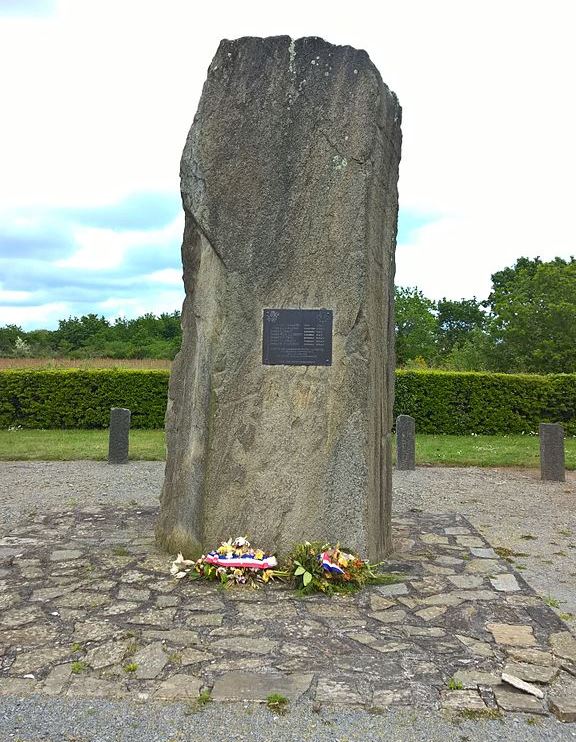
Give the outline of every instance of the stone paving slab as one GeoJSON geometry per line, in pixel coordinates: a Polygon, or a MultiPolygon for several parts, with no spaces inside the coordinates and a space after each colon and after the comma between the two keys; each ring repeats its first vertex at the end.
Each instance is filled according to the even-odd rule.
{"type": "Polygon", "coordinates": [[[169,576],[171,558],[155,549],[153,535],[157,508],[93,507],[30,516],[30,521],[0,535],[8,550],[0,560],[0,695],[124,698],[139,700],[190,700],[209,690],[218,701],[266,700],[267,690],[320,705],[377,708],[406,705],[469,712],[517,711],[546,714],[549,708],[563,721],[574,721],[574,688],[576,673],[576,642],[560,619],[509,565],[501,559],[461,515],[410,513],[393,520],[398,551],[386,566],[402,580],[394,585],[370,587],[351,597],[312,596],[302,600],[284,586],[270,586],[257,591],[239,587],[224,590],[213,584],[175,580],[169,576]],[[501,681],[503,670],[521,682],[535,683],[545,696],[543,700],[501,681]]]}

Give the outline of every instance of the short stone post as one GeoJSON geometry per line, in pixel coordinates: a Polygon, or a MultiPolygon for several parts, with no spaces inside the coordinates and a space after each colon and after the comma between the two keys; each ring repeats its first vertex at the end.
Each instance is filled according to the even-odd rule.
{"type": "Polygon", "coordinates": [[[109,442],[108,464],[124,464],[128,463],[129,447],[129,436],[131,413],[129,409],[121,408],[111,408],[110,417],[109,442]]]}
{"type": "Polygon", "coordinates": [[[562,425],[558,424],[539,423],[541,479],[551,481],[565,481],[565,462],[564,439],[564,431],[562,425]]]}
{"type": "Polygon", "coordinates": [[[407,415],[399,415],[396,420],[397,456],[397,470],[415,470],[415,419],[407,415]]]}

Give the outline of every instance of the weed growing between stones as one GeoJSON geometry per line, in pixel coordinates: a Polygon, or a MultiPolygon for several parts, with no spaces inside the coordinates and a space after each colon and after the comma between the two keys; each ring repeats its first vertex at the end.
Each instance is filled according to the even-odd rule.
{"type": "Polygon", "coordinates": [[[505,547],[494,547],[494,550],[499,557],[510,563],[513,563],[513,557],[529,557],[530,554],[523,552],[518,552],[512,549],[505,547]]]}
{"type": "Polygon", "coordinates": [[[126,664],[123,669],[127,673],[135,673],[138,667],[138,664],[134,662],[133,662],[126,664]]]}
{"type": "Polygon", "coordinates": [[[78,660],[71,663],[71,670],[72,674],[80,674],[88,669],[88,663],[82,660],[78,660]]]}
{"type": "Polygon", "coordinates": [[[448,689],[451,690],[461,690],[463,689],[463,685],[461,681],[457,680],[453,677],[449,679],[448,684],[448,689]]]}
{"type": "Polygon", "coordinates": [[[186,716],[198,713],[204,708],[212,701],[210,689],[205,689],[199,693],[198,697],[192,701],[188,703],[184,712],[186,716]]]}
{"type": "Polygon", "coordinates": [[[288,704],[288,699],[282,695],[277,693],[268,695],[266,702],[267,708],[275,713],[282,715],[282,714],[286,713],[288,704]]]}

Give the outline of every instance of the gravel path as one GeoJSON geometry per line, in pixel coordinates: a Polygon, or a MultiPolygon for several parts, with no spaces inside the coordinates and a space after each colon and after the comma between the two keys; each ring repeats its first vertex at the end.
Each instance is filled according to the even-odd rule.
{"type": "MultiPolygon", "coordinates": [[[[506,548],[526,556],[512,557],[526,579],[538,593],[558,602],[557,612],[565,615],[572,630],[576,632],[576,621],[568,618],[567,614],[576,614],[576,472],[568,472],[566,483],[542,483],[533,470],[429,467],[410,472],[394,472],[394,511],[399,513],[415,509],[432,513],[455,512],[465,515],[493,546],[506,548]]],[[[134,462],[124,466],[110,466],[105,462],[87,461],[65,462],[0,462],[0,526],[11,527],[31,510],[60,508],[86,504],[110,505],[133,502],[142,505],[157,505],[164,472],[164,462],[134,462]]]]}
{"type": "Polygon", "coordinates": [[[392,709],[383,715],[371,715],[364,711],[341,709],[337,712],[323,711],[317,714],[304,705],[296,706],[283,716],[276,715],[264,708],[241,704],[212,704],[197,714],[184,704],[138,704],[99,700],[95,701],[47,699],[0,699],[0,739],[24,742],[163,742],[216,742],[223,739],[232,742],[305,742],[372,742],[380,739],[389,742],[528,742],[550,742],[575,740],[574,724],[564,725],[554,719],[508,715],[501,721],[450,721],[438,713],[418,714],[408,709],[392,709]]]}

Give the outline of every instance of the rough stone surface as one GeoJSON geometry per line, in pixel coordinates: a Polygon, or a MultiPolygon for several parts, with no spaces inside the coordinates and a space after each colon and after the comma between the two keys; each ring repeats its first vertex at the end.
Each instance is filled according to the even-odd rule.
{"type": "Polygon", "coordinates": [[[565,481],[565,462],[564,439],[564,431],[562,425],[555,423],[540,423],[539,427],[541,476],[542,480],[556,481],[565,481]]]}
{"type": "Polygon", "coordinates": [[[123,658],[129,645],[128,641],[108,641],[103,644],[90,649],[87,653],[85,659],[88,664],[94,669],[98,669],[112,665],[120,662],[123,658]]]}
{"type": "Polygon", "coordinates": [[[503,673],[509,675],[514,676],[524,681],[531,683],[535,682],[542,683],[550,683],[558,673],[559,668],[552,666],[541,666],[528,663],[509,663],[503,668],[503,673]]]}
{"type": "Polygon", "coordinates": [[[377,592],[384,596],[393,596],[404,595],[408,593],[408,587],[403,583],[397,583],[393,584],[381,586],[377,588],[377,592]]]}
{"type": "Polygon", "coordinates": [[[549,708],[561,722],[576,722],[576,681],[573,677],[569,679],[554,685],[550,694],[549,701],[549,708]]]}
{"type": "Polygon", "coordinates": [[[538,698],[543,699],[544,695],[541,690],[532,684],[524,681],[516,676],[503,672],[502,675],[502,681],[522,691],[538,698]]]}
{"type": "Polygon", "coordinates": [[[146,647],[135,654],[132,661],[137,665],[135,672],[135,676],[140,679],[148,679],[155,678],[162,670],[168,661],[167,655],[161,643],[157,642],[146,647]]]}
{"type": "Polygon", "coordinates": [[[47,695],[56,696],[62,693],[65,685],[71,676],[71,663],[58,665],[52,670],[44,682],[42,688],[42,692],[47,695]]]}
{"type": "Polygon", "coordinates": [[[484,657],[491,657],[495,654],[490,644],[478,640],[471,637],[457,634],[456,636],[458,640],[468,648],[473,655],[484,657]]]}
{"type": "Polygon", "coordinates": [[[493,548],[485,548],[477,547],[470,549],[472,555],[479,558],[490,559],[496,559],[497,555],[493,548]]]}
{"type": "Polygon", "coordinates": [[[514,575],[508,573],[495,576],[496,577],[489,579],[495,590],[505,592],[511,592],[521,590],[514,575]]]}
{"type": "Polygon", "coordinates": [[[459,670],[453,676],[455,680],[462,684],[463,689],[476,689],[479,685],[492,686],[500,685],[502,680],[499,674],[495,672],[487,672],[475,670],[459,670]]]}
{"type": "Polygon", "coordinates": [[[393,352],[392,285],[397,209],[397,175],[401,142],[399,105],[365,52],[331,45],[318,38],[275,38],[222,41],[208,72],[199,107],[181,159],[181,188],[186,220],[182,250],[186,296],[182,312],[183,344],[172,368],[166,421],[167,461],[157,537],[168,550],[192,554],[236,533],[249,533],[254,543],[282,554],[303,538],[340,541],[376,561],[391,550],[390,511],[393,352]],[[324,308],[334,311],[332,366],[267,366],[262,363],[263,308],[324,308]]]}
{"type": "Polygon", "coordinates": [[[238,701],[247,700],[263,702],[272,694],[280,694],[293,702],[308,690],[313,678],[313,674],[299,674],[283,675],[271,673],[261,674],[236,672],[226,674],[216,681],[211,696],[214,701],[238,701]]]}
{"type": "Polygon", "coordinates": [[[185,674],[176,674],[162,682],[153,695],[154,699],[169,700],[185,700],[192,701],[198,697],[203,682],[198,678],[185,674]]]}
{"type": "Polygon", "coordinates": [[[441,696],[441,702],[443,708],[454,711],[482,711],[486,709],[486,705],[477,691],[471,690],[457,690],[449,691],[443,690],[441,696]]]}
{"type": "Polygon", "coordinates": [[[567,631],[553,633],[550,638],[550,642],[552,649],[557,656],[570,661],[576,663],[576,639],[567,631]]]}
{"type": "Polygon", "coordinates": [[[129,459],[129,436],[131,413],[129,409],[121,408],[112,408],[110,414],[109,445],[108,462],[111,464],[127,464],[129,459]]]}
{"type": "Polygon", "coordinates": [[[478,576],[472,575],[458,575],[456,576],[449,576],[448,580],[458,588],[470,589],[474,589],[480,587],[483,583],[483,578],[478,576]]]}
{"type": "Polygon", "coordinates": [[[333,704],[356,705],[362,705],[364,701],[363,697],[353,685],[345,681],[332,678],[319,678],[315,696],[317,702],[330,705],[333,704]]]}
{"type": "Polygon", "coordinates": [[[529,649],[507,648],[507,652],[510,657],[521,663],[527,663],[539,666],[554,666],[557,662],[551,653],[535,649],[529,649]]]}
{"type": "Polygon", "coordinates": [[[540,699],[517,690],[507,689],[503,686],[496,686],[494,691],[497,703],[505,711],[543,714],[545,711],[544,705],[540,699]]]}
{"type": "Polygon", "coordinates": [[[415,419],[408,415],[399,415],[396,419],[397,460],[397,468],[400,470],[415,470],[415,419]]]}
{"type": "Polygon", "coordinates": [[[531,646],[536,644],[536,640],[533,634],[533,627],[526,625],[512,625],[501,623],[487,623],[487,629],[493,634],[495,641],[499,644],[517,646],[531,646]]]}
{"type": "MultiPolygon", "coordinates": [[[[503,687],[489,684],[506,672],[539,685],[546,697],[540,706],[528,706],[515,695],[502,697],[504,705],[542,711],[556,697],[559,718],[569,718],[573,676],[571,636],[554,613],[520,578],[518,593],[498,592],[487,577],[473,576],[473,588],[461,588],[470,578],[465,557],[453,564],[455,575],[427,575],[425,566],[457,555],[464,557],[474,548],[455,544],[461,528],[473,537],[476,533],[464,517],[410,512],[394,520],[394,533],[400,548],[386,563],[387,570],[403,577],[403,582],[387,586],[371,586],[351,596],[311,596],[303,600],[279,584],[259,590],[236,588],[222,591],[212,584],[175,580],[168,575],[171,558],[156,550],[150,536],[158,509],[129,507],[91,507],[26,516],[14,535],[24,539],[36,534],[32,547],[39,575],[27,579],[22,576],[30,567],[26,559],[13,559],[0,579],[0,595],[18,596],[18,605],[1,604],[0,694],[16,697],[33,694],[51,703],[59,698],[127,698],[127,702],[151,699],[194,701],[201,688],[221,687],[232,700],[251,692],[251,699],[264,701],[271,692],[286,694],[285,685],[309,675],[301,704],[374,708],[409,705],[417,709],[436,708],[451,677],[473,686],[471,695],[454,695],[453,707],[494,708],[494,692],[503,687]],[[85,557],[56,565],[49,559],[54,550],[80,550],[85,557]],[[65,610],[58,603],[80,594],[86,607],[65,610]],[[122,543],[129,555],[110,559],[110,543],[122,543]],[[244,674],[259,690],[234,690],[244,674]],[[176,606],[158,607],[158,597],[176,598],[176,606]],[[126,588],[141,591],[124,595],[134,600],[118,600],[119,592],[126,588]],[[59,590],[37,594],[57,586],[75,588],[63,596],[59,590]],[[531,641],[530,648],[495,640],[531,641]],[[80,675],[72,673],[72,661],[82,662],[80,675]],[[199,619],[194,631],[186,628],[189,621],[199,619]],[[109,613],[122,602],[122,612],[109,613]]],[[[495,561],[499,572],[513,574],[513,565],[501,559],[495,561]]],[[[9,538],[12,532],[0,529],[0,537],[9,538]]]]}

